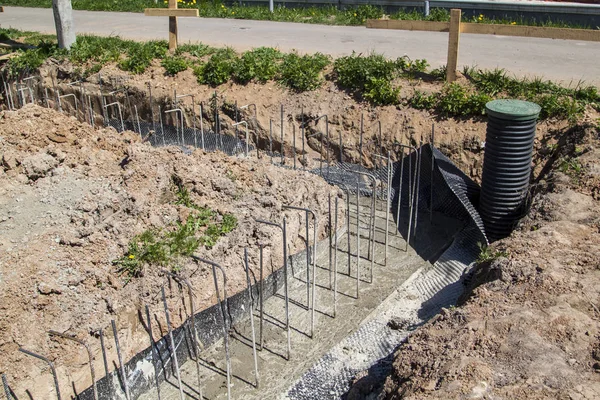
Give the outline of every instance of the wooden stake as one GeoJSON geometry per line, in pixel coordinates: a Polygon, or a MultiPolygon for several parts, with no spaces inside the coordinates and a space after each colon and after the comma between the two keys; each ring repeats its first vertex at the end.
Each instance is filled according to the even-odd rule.
{"type": "MultiPolygon", "coordinates": [[[[176,16],[169,16],[169,50],[174,52],[177,48],[178,36],[178,22],[176,16]]],[[[169,0],[169,9],[173,10],[178,9],[177,0],[169,0]]]]}
{"type": "Polygon", "coordinates": [[[457,78],[457,68],[459,47],[459,43],[461,24],[461,9],[452,9],[450,16],[449,39],[447,65],[447,73],[446,82],[454,82],[457,78]]]}

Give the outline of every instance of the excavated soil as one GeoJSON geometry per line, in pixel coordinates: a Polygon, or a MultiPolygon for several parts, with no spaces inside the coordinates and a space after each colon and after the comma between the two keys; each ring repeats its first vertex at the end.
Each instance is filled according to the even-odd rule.
{"type": "Polygon", "coordinates": [[[494,244],[494,250],[506,253],[493,261],[480,264],[468,280],[463,302],[458,308],[446,309],[409,337],[396,353],[392,373],[388,378],[382,393],[367,398],[393,399],[600,399],[600,225],[600,153],[597,127],[585,130],[574,130],[562,143],[565,149],[582,155],[571,155],[584,168],[578,173],[554,163],[553,168],[539,183],[530,213],[511,236],[494,244]]]}
{"type": "MultiPolygon", "coordinates": [[[[51,330],[73,334],[91,344],[98,378],[104,376],[97,331],[103,329],[110,349],[113,342],[109,320],[116,319],[125,361],[148,345],[148,336],[139,322],[138,311],[148,304],[153,315],[164,316],[159,289],[167,281],[159,266],[147,266],[140,277],[130,279],[117,273],[113,260],[126,254],[129,240],[146,229],[167,227],[187,217],[191,210],[175,203],[174,176],[189,190],[192,201],[222,213],[233,213],[239,225],[211,249],[201,247],[196,253],[221,264],[228,275],[228,290],[231,295],[246,287],[246,278],[242,264],[244,247],[256,249],[259,242],[265,243],[265,264],[270,272],[282,265],[281,234],[279,230],[256,223],[255,218],[280,222],[285,214],[288,218],[288,244],[291,255],[304,249],[303,213],[282,211],[283,204],[312,208],[320,218],[319,234],[324,237],[328,194],[337,195],[338,191],[313,174],[273,166],[266,160],[232,158],[220,153],[207,153],[197,150],[188,155],[178,148],[153,148],[131,132],[119,134],[112,129],[95,130],[73,118],[46,108],[29,105],[18,111],[0,112],[0,264],[0,368],[19,397],[28,389],[34,398],[51,398],[52,377],[46,364],[18,352],[19,346],[43,355],[56,362],[62,390],[83,390],[91,384],[85,350],[63,340],[49,338],[46,331],[51,330]]],[[[211,270],[207,267],[182,260],[180,275],[188,277],[194,289],[196,311],[216,303],[211,270]]],[[[187,316],[179,297],[168,291],[173,325],[179,326],[187,316]]],[[[165,321],[153,323],[155,338],[165,334],[165,321]]],[[[251,251],[250,263],[257,275],[258,251],[251,251]]]]}
{"type": "MultiPolygon", "coordinates": [[[[337,160],[340,154],[339,139],[341,134],[344,161],[358,163],[361,157],[359,150],[361,116],[364,117],[363,130],[362,165],[373,167],[375,154],[387,155],[389,150],[394,161],[398,154],[395,144],[400,143],[416,146],[422,141],[428,143],[435,124],[435,144],[467,174],[480,181],[486,126],[485,117],[463,119],[445,118],[405,106],[372,106],[356,99],[330,81],[325,81],[321,89],[297,94],[273,82],[240,84],[230,82],[214,88],[199,84],[191,69],[181,72],[174,77],[167,76],[157,60],[144,74],[134,75],[121,71],[113,64],[108,64],[97,74],[88,77],[84,87],[87,94],[98,94],[126,88],[129,95],[129,103],[122,93],[107,97],[107,101],[119,101],[125,106],[124,113],[130,113],[127,104],[136,104],[143,119],[150,120],[148,107],[149,89],[152,93],[156,122],[159,104],[163,110],[173,108],[174,95],[193,95],[196,103],[195,115],[199,115],[199,102],[204,104],[204,123],[212,127],[214,123],[214,115],[211,111],[211,99],[216,92],[219,100],[221,132],[233,135],[234,112],[233,105],[237,103],[239,107],[252,105],[241,111],[239,119],[247,120],[250,127],[250,138],[263,149],[268,149],[270,120],[273,128],[273,150],[281,149],[281,105],[284,111],[283,147],[287,156],[291,156],[293,146],[300,157],[302,146],[300,126],[303,113],[307,131],[306,150],[311,157],[318,157],[319,151],[326,157],[326,148],[330,147],[330,159],[337,160]],[[315,123],[315,119],[326,115],[329,123],[330,145],[322,148],[318,133],[325,133],[324,118],[315,123]],[[381,137],[378,127],[381,122],[381,137]],[[294,127],[296,136],[294,144],[294,127]]],[[[76,69],[70,63],[48,60],[41,70],[44,86],[48,87],[52,98],[54,82],[58,85],[61,94],[76,93],[79,97],[78,86],[66,86],[67,82],[77,79],[76,69]]],[[[443,83],[414,79],[399,79],[402,97],[412,96],[415,90],[428,93],[441,90],[443,83]]],[[[567,121],[546,120],[539,123],[537,133],[539,139],[568,128],[567,121]]],[[[185,110],[185,126],[192,126],[192,111],[190,97],[179,100],[178,106],[185,110]]],[[[589,119],[599,118],[599,113],[590,107],[587,111],[589,119]]],[[[165,122],[173,123],[169,115],[162,115],[165,122]]],[[[100,103],[97,99],[95,108],[99,114],[100,103]]],[[[196,126],[201,125],[197,116],[196,126]]]]}

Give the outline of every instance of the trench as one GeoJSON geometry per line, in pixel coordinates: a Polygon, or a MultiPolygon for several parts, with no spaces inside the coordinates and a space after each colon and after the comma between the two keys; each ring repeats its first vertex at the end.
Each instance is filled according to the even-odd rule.
{"type": "MultiPolygon", "coordinates": [[[[151,94],[100,86],[101,94],[92,94],[81,85],[45,86],[40,83],[28,92],[23,90],[14,108],[28,103],[26,93],[43,105],[59,109],[95,126],[111,126],[118,131],[132,130],[154,146],[179,146],[185,153],[196,147],[240,157],[267,157],[284,168],[305,168],[345,190],[346,195],[338,201],[349,217],[345,226],[318,244],[316,254],[309,249],[288,258],[289,334],[286,328],[285,267],[272,272],[262,280],[253,277],[251,290],[240,292],[228,298],[225,314],[220,303],[190,316],[184,324],[173,332],[173,338],[148,338],[148,347],[126,362],[124,376],[117,369],[97,381],[100,399],[127,398],[125,384],[131,398],[150,399],[202,398],[217,399],[233,398],[254,399],[336,399],[347,395],[352,377],[364,369],[375,379],[382,380],[392,367],[388,358],[409,333],[444,307],[455,303],[462,291],[461,281],[479,253],[478,243],[487,243],[477,208],[479,187],[431,145],[375,157],[374,168],[367,169],[345,154],[344,144],[330,138],[322,131],[302,136],[302,150],[285,142],[248,119],[248,132],[233,125],[244,113],[222,100],[222,106],[210,106],[218,97],[201,102],[197,112],[166,98],[152,99],[151,94]],[[231,385],[227,385],[227,358],[225,354],[224,324],[231,329],[226,336],[230,347],[231,385]],[[409,323],[401,328],[391,328],[389,322],[394,314],[402,314],[409,323]],[[253,349],[257,346],[258,378],[255,371],[253,349]],[[311,273],[313,255],[316,262],[315,275],[311,273]],[[258,302],[261,296],[264,301],[264,310],[258,302]],[[311,327],[314,313],[314,332],[311,327]]],[[[92,387],[77,396],[82,399],[93,399],[92,387]]],[[[365,143],[365,152],[375,151],[378,142],[365,143]]],[[[140,324],[148,332],[146,319],[140,310],[140,324]]]]}

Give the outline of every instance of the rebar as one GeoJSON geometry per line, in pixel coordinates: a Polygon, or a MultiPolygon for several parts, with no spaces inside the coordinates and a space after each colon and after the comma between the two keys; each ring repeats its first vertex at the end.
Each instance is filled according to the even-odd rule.
{"type": "Polygon", "coordinates": [[[94,399],[98,400],[98,394],[96,382],[95,373],[93,362],[93,357],[89,345],[84,341],[72,336],[52,330],[48,331],[48,333],[53,336],[57,336],[65,339],[73,341],[83,346],[86,350],[88,357],[91,375],[92,381],[92,386],[94,399]]]}
{"type": "Polygon", "coordinates": [[[95,128],[94,114],[93,105],[91,98],[92,97],[88,95],[88,105],[90,120],[90,125],[93,127],[91,128],[95,128]]]}
{"type": "Polygon", "coordinates": [[[430,223],[432,222],[433,216],[433,191],[434,185],[433,187],[434,179],[434,174],[435,158],[433,152],[434,147],[435,131],[435,124],[432,124],[431,140],[430,144],[431,154],[431,165],[430,188],[430,223]]]}
{"type": "Polygon", "coordinates": [[[249,151],[249,136],[248,123],[245,121],[239,121],[241,122],[234,123],[233,126],[237,128],[238,125],[244,125],[246,133],[245,134],[245,143],[246,141],[245,150],[245,156],[248,157],[249,151]]]}
{"type": "MultiPolygon", "coordinates": [[[[410,201],[409,217],[409,221],[405,251],[408,251],[409,246],[411,237],[414,207],[414,202],[416,186],[417,174],[417,170],[418,154],[415,148],[415,162],[414,175],[414,179],[412,179],[412,183],[410,201]]],[[[411,165],[411,161],[412,157],[409,157],[409,166],[411,165]]],[[[409,174],[411,172],[409,167],[409,174]]]]}
{"type": "MultiPolygon", "coordinates": [[[[192,127],[194,134],[194,147],[197,148],[197,141],[196,124],[195,103],[195,96],[192,94],[185,94],[183,95],[179,95],[175,97],[176,104],[177,104],[177,100],[180,99],[190,97],[192,102],[192,114],[193,112],[192,121],[192,127]]],[[[183,126],[182,129],[183,131],[183,126]]]]}
{"type": "Polygon", "coordinates": [[[47,363],[51,370],[51,372],[53,376],[56,393],[57,399],[61,400],[60,388],[59,387],[58,378],[54,364],[54,363],[47,358],[33,352],[20,347],[19,350],[20,351],[25,354],[41,360],[47,363]]]}
{"type": "Polygon", "coordinates": [[[356,207],[357,215],[357,265],[356,276],[356,299],[360,298],[359,297],[359,292],[360,270],[360,183],[357,178],[357,184],[356,188],[357,190],[356,194],[357,208],[356,207]]]}
{"type": "Polygon", "coordinates": [[[270,128],[269,129],[269,149],[271,161],[271,164],[273,164],[273,138],[272,119],[269,119],[270,128]]]}
{"type": "Polygon", "coordinates": [[[6,376],[3,372],[1,375],[1,378],[5,395],[7,400],[12,400],[16,398],[13,395],[12,391],[9,386],[7,380],[6,376]]]}
{"type": "Polygon", "coordinates": [[[189,280],[163,269],[162,272],[166,275],[173,278],[179,285],[184,285],[187,287],[188,295],[190,306],[190,317],[188,320],[188,324],[191,324],[191,340],[193,344],[193,352],[195,359],[196,368],[197,376],[198,388],[200,399],[202,398],[202,390],[200,370],[199,350],[198,340],[199,342],[195,320],[195,311],[193,297],[194,299],[193,288],[189,280]]]}
{"type": "Polygon", "coordinates": [[[338,196],[336,192],[335,201],[335,206],[334,223],[335,227],[334,252],[334,280],[333,284],[334,286],[333,301],[334,305],[333,312],[333,317],[336,318],[337,306],[337,280],[338,262],[337,262],[338,244],[338,196]]]}
{"type": "Polygon", "coordinates": [[[362,112],[361,115],[360,127],[359,140],[359,157],[360,157],[359,161],[359,165],[362,165],[363,157],[363,143],[364,123],[364,115],[362,112]]]}
{"type": "Polygon", "coordinates": [[[140,121],[137,106],[138,105],[134,105],[135,114],[137,123],[138,131],[143,140],[143,136],[141,130],[140,121]]]}
{"type": "Polygon", "coordinates": [[[389,240],[388,241],[389,235],[389,219],[390,211],[391,181],[392,174],[391,169],[391,165],[390,151],[388,151],[387,162],[387,185],[386,208],[386,221],[385,244],[385,248],[384,265],[388,266],[387,265],[388,256],[389,240]]]}
{"type": "Polygon", "coordinates": [[[121,106],[119,102],[115,102],[108,104],[104,105],[104,109],[108,110],[109,107],[116,106],[118,110],[121,124],[121,131],[123,132],[125,131],[122,112],[121,106]]]}
{"type": "Polygon", "coordinates": [[[111,324],[115,342],[116,348],[119,364],[124,390],[125,395],[127,400],[130,400],[130,395],[125,366],[123,362],[118,336],[115,320],[111,320],[111,324]]]}
{"type": "Polygon", "coordinates": [[[292,126],[293,136],[292,152],[293,156],[293,168],[295,171],[296,167],[296,131],[294,123],[292,126]]]}
{"type": "Polygon", "coordinates": [[[257,356],[256,349],[256,342],[254,320],[253,310],[254,308],[254,298],[252,294],[251,283],[249,273],[248,251],[246,247],[244,250],[244,259],[246,275],[247,285],[247,290],[250,303],[249,311],[250,315],[251,328],[252,340],[252,345],[254,362],[255,376],[255,386],[258,390],[259,384],[259,376],[257,356]]]}
{"type": "MultiPolygon", "coordinates": [[[[320,119],[325,118],[326,128],[326,137],[328,142],[328,146],[329,146],[329,139],[328,120],[328,116],[329,115],[325,114],[318,117],[314,120],[315,124],[316,127],[320,119]]],[[[321,143],[319,157],[320,158],[319,171],[320,176],[323,176],[322,171],[323,158],[322,154],[324,145],[323,140],[323,133],[320,134],[321,138],[321,143]]],[[[329,156],[328,147],[327,147],[326,151],[327,157],[327,172],[329,176],[329,162],[328,158],[329,156]]]]}
{"type": "Polygon", "coordinates": [[[184,121],[183,110],[179,108],[173,108],[175,109],[165,110],[165,114],[172,113],[179,113],[180,117],[181,125],[181,132],[182,146],[185,146],[184,127],[184,121]]]}
{"type": "Polygon", "coordinates": [[[175,367],[176,376],[181,400],[185,399],[182,386],[180,371],[177,355],[177,349],[175,345],[172,328],[170,321],[169,311],[166,299],[164,284],[161,288],[161,291],[167,326],[169,339],[170,343],[170,352],[171,360],[175,367]]]}
{"type": "Polygon", "coordinates": [[[156,348],[156,344],[153,337],[151,319],[150,313],[148,305],[145,305],[145,311],[146,315],[148,332],[150,340],[152,360],[155,373],[155,383],[157,391],[157,396],[158,400],[161,400],[159,377],[159,371],[157,359],[161,358],[156,348]]]}
{"type": "Polygon", "coordinates": [[[203,103],[201,102],[199,108],[200,106],[200,126],[201,138],[201,142],[202,150],[205,150],[205,141],[203,123],[203,103]]]}
{"type": "Polygon", "coordinates": [[[283,221],[283,225],[282,225],[268,221],[260,220],[256,219],[256,222],[265,224],[280,228],[283,234],[283,251],[284,263],[283,267],[284,279],[284,288],[285,306],[286,320],[287,342],[287,360],[289,361],[291,358],[291,336],[289,312],[288,280],[288,276],[287,249],[287,240],[286,223],[286,219],[284,216],[283,221]]]}
{"type": "Polygon", "coordinates": [[[78,103],[76,95],[72,93],[68,93],[70,94],[62,95],[63,96],[59,95],[58,97],[59,101],[59,105],[61,112],[62,110],[62,104],[61,100],[62,98],[73,97],[74,99],[75,109],[77,113],[78,109],[78,103]]]}
{"type": "Polygon", "coordinates": [[[331,193],[328,193],[328,238],[329,242],[328,251],[329,260],[328,258],[329,278],[329,289],[331,290],[333,289],[332,284],[332,272],[333,268],[332,265],[333,259],[332,261],[333,256],[332,251],[332,227],[331,204],[331,193]]]}
{"type": "Polygon", "coordinates": [[[107,354],[105,345],[104,340],[104,336],[103,329],[99,329],[99,334],[101,349],[103,358],[103,362],[105,370],[105,376],[108,376],[109,372],[107,354]]]}
{"type": "Polygon", "coordinates": [[[420,144],[417,155],[417,164],[416,168],[417,168],[416,182],[415,205],[414,228],[413,235],[416,241],[417,228],[418,226],[419,198],[420,186],[420,181],[422,157],[422,138],[420,144]]]}
{"type": "Polygon", "coordinates": [[[375,227],[375,210],[376,202],[375,204],[377,185],[377,178],[373,175],[369,173],[358,171],[353,171],[355,174],[364,176],[370,179],[372,187],[371,202],[371,209],[369,213],[369,234],[368,238],[369,242],[368,251],[368,258],[371,262],[370,270],[371,284],[372,282],[374,263],[374,259],[375,227]]]}
{"type": "Polygon", "coordinates": [[[162,139],[163,145],[164,146],[166,145],[165,138],[163,121],[162,116],[161,106],[158,106],[159,116],[159,120],[161,128],[162,139]]]}
{"type": "Polygon", "coordinates": [[[259,267],[260,289],[259,295],[260,309],[260,317],[259,336],[260,350],[262,351],[264,347],[263,340],[264,311],[264,288],[263,265],[263,252],[264,246],[261,242],[259,245],[259,267]]]}
{"type": "Polygon", "coordinates": [[[403,180],[404,164],[404,148],[401,148],[400,165],[399,183],[398,190],[398,198],[396,216],[396,221],[398,234],[400,234],[400,215],[402,199],[403,180]]]}
{"type": "Polygon", "coordinates": [[[307,305],[307,310],[310,309],[310,268],[309,268],[311,261],[315,262],[317,255],[317,236],[316,232],[317,228],[317,218],[315,212],[311,210],[311,209],[293,206],[283,205],[283,209],[291,209],[305,212],[305,224],[306,246],[306,265],[307,269],[306,274],[307,305]],[[313,250],[311,255],[309,240],[309,214],[311,214],[313,218],[313,250]]]}
{"type": "Polygon", "coordinates": [[[307,163],[306,159],[305,144],[305,127],[304,116],[303,107],[302,105],[301,112],[301,128],[302,146],[302,150],[303,160],[302,165],[303,163],[303,169],[306,170],[307,163]]]}
{"type": "Polygon", "coordinates": [[[217,298],[218,303],[221,314],[223,325],[224,342],[225,346],[226,356],[227,388],[227,396],[228,400],[231,400],[231,362],[229,348],[229,329],[226,316],[227,314],[227,278],[224,270],[220,265],[209,260],[192,255],[193,259],[207,264],[211,266],[213,271],[213,275],[217,298]],[[221,300],[217,277],[216,269],[219,269],[222,275],[223,281],[223,290],[224,294],[223,303],[221,300]]]}
{"type": "Polygon", "coordinates": [[[285,165],[284,146],[284,109],[283,104],[281,104],[280,111],[280,117],[281,125],[280,123],[281,136],[280,140],[281,152],[281,165],[285,165]]]}

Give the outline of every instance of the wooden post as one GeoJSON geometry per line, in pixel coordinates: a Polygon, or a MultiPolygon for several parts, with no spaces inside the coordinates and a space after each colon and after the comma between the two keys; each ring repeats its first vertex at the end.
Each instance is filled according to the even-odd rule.
{"type": "Polygon", "coordinates": [[[449,38],[448,50],[447,65],[447,73],[446,82],[454,82],[457,78],[457,69],[459,46],[459,41],[461,26],[461,9],[452,9],[450,15],[449,38]]]}
{"type": "MultiPolygon", "coordinates": [[[[169,50],[173,51],[177,49],[178,35],[178,22],[176,16],[169,16],[169,50]]],[[[177,0],[169,0],[169,9],[178,9],[177,0]]]]}
{"type": "Polygon", "coordinates": [[[169,0],[169,8],[167,9],[155,8],[145,9],[145,15],[148,16],[162,16],[160,17],[169,16],[169,50],[173,51],[177,49],[178,41],[178,23],[177,19],[179,16],[184,17],[198,17],[199,13],[199,9],[178,9],[177,0],[169,0]]]}
{"type": "Polygon", "coordinates": [[[71,0],[52,0],[52,5],[56,30],[58,45],[60,49],[68,49],[75,43],[76,39],[74,24],[73,20],[71,0]]]}

